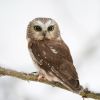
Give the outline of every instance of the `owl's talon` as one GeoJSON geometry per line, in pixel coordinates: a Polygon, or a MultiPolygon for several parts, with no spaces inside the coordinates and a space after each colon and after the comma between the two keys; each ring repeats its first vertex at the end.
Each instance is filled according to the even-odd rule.
{"type": "Polygon", "coordinates": [[[43,76],[45,75],[39,74],[38,77],[38,81],[43,80],[48,80],[43,76]]]}
{"type": "Polygon", "coordinates": [[[39,77],[37,79],[38,81],[42,80],[46,80],[46,79],[43,74],[42,74],[38,72],[34,72],[30,73],[34,75],[39,77]]]}

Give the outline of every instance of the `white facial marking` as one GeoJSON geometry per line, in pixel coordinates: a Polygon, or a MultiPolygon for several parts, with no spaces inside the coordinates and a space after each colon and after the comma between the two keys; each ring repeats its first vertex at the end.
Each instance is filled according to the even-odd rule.
{"type": "Polygon", "coordinates": [[[45,24],[38,20],[37,23],[37,25],[41,26],[43,30],[43,31],[47,30],[48,26],[56,24],[50,20],[46,21],[48,22],[46,23],[45,24]]]}
{"type": "Polygon", "coordinates": [[[46,28],[51,24],[51,20],[50,20],[45,24],[46,28]]]}
{"type": "Polygon", "coordinates": [[[38,20],[37,23],[40,27],[41,26],[43,31],[47,30],[47,28],[45,24],[38,20]]]}
{"type": "Polygon", "coordinates": [[[43,26],[45,25],[40,21],[38,19],[37,23],[38,25],[43,26]]]}

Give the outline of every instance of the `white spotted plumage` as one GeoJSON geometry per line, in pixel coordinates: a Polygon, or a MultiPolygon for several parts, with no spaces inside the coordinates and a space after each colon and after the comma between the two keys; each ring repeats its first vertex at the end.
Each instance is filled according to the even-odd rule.
{"type": "Polygon", "coordinates": [[[50,50],[55,54],[59,53],[58,52],[57,50],[52,47],[50,47],[50,50]]]}

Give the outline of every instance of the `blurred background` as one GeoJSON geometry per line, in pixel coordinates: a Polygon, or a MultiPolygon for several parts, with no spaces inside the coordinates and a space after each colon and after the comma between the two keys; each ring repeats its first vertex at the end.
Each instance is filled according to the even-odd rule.
{"type": "MultiPolygon", "coordinates": [[[[10,68],[19,71],[28,72],[32,72],[37,71],[34,66],[31,59],[27,48],[26,33],[26,29],[29,22],[30,21],[36,17],[50,17],[54,19],[58,22],[61,32],[61,34],[64,40],[68,45],[71,51],[76,68],[79,75],[79,79],[82,86],[87,87],[91,90],[96,92],[100,92],[100,38],[100,0],[0,0],[0,66],[4,66],[6,68],[10,68]]],[[[28,81],[29,82],[25,81],[15,78],[9,77],[5,76],[7,77],[0,77],[0,100],[83,100],[80,96],[59,88],[46,85],[41,83],[28,81]]],[[[93,99],[89,99],[87,100],[91,100],[93,99]]]]}

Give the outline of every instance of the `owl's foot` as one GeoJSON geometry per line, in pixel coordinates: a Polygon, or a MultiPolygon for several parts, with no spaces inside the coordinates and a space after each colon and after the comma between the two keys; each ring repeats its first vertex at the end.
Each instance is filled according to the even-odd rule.
{"type": "Polygon", "coordinates": [[[47,80],[44,75],[40,72],[34,72],[30,73],[32,74],[39,77],[37,79],[38,81],[45,80],[43,81],[47,80]]]}
{"type": "Polygon", "coordinates": [[[39,73],[38,76],[38,81],[45,80],[43,81],[47,80],[43,74],[39,73]]]}

